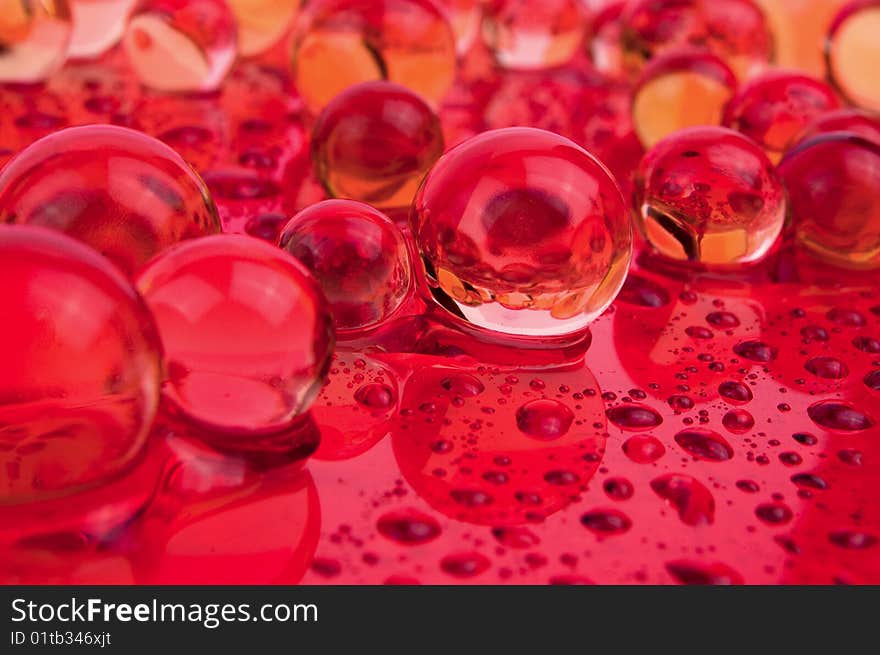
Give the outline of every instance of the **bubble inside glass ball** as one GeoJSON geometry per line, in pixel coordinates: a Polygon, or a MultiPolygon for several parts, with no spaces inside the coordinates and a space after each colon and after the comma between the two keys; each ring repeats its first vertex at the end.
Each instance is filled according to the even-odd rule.
{"type": "Polygon", "coordinates": [[[448,151],[428,174],[415,200],[412,213],[413,230],[435,298],[451,312],[475,326],[513,335],[544,336],[562,335],[583,329],[610,304],[624,281],[632,250],[630,221],[621,192],[607,169],[586,151],[562,136],[532,128],[509,128],[485,132],[448,151]]]}

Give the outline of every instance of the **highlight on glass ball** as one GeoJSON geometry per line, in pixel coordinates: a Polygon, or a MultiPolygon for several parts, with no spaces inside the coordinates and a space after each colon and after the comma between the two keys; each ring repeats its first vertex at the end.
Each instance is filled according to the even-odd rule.
{"type": "Polygon", "coordinates": [[[316,278],[330,304],[337,332],[359,331],[382,324],[397,311],[410,292],[412,283],[411,264],[406,244],[398,227],[385,215],[366,204],[348,200],[328,200],[308,207],[292,218],[283,229],[279,237],[279,245],[306,266],[316,278]]]}
{"type": "Polygon", "coordinates": [[[880,41],[877,37],[880,32],[880,3],[876,0],[852,0],[839,11],[830,28],[825,46],[826,65],[830,79],[847,99],[854,105],[874,111],[880,111],[880,91],[876,83],[877,69],[880,64],[880,41]]]}
{"type": "Polygon", "coordinates": [[[634,205],[638,224],[646,239],[656,251],[671,259],[709,265],[733,265],[750,263],[761,259],[772,247],[782,230],[786,213],[785,190],[770,161],[759,145],[735,131],[718,127],[695,127],[676,132],[654,146],[644,157],[635,176],[634,205]]]}
{"type": "Polygon", "coordinates": [[[316,114],[341,92],[353,84],[382,79],[401,84],[411,89],[433,104],[439,103],[454,81],[456,68],[456,40],[446,15],[432,0],[316,0],[306,5],[297,22],[291,54],[293,83],[308,107],[316,114]]]}
{"type": "Polygon", "coordinates": [[[40,82],[60,67],[66,58],[72,29],[68,0],[0,0],[0,83],[33,83],[40,82]]]}
{"type": "Polygon", "coordinates": [[[91,125],[60,130],[34,143],[19,154],[0,173],[0,222],[43,226],[58,230],[83,241],[109,258],[131,276],[149,259],[167,247],[181,240],[219,232],[219,219],[213,202],[202,180],[181,157],[164,143],[135,130],[109,125],[91,125]]]}
{"type": "Polygon", "coordinates": [[[41,227],[0,225],[0,315],[3,324],[0,350],[4,363],[0,386],[0,505],[15,505],[69,494],[109,481],[129,468],[143,451],[157,406],[162,373],[160,341],[151,315],[129,281],[106,259],[85,245],[65,235],[41,227]]]}
{"type": "Polygon", "coordinates": [[[319,116],[312,132],[312,157],[316,174],[331,196],[362,201],[381,208],[409,207],[423,176],[443,153],[444,141],[440,120],[423,99],[403,86],[378,80],[352,86],[331,101],[319,116]]]}
{"type": "Polygon", "coordinates": [[[72,32],[67,55],[73,59],[92,59],[103,55],[120,41],[125,30],[130,13],[136,5],[137,0],[68,0],[72,19],[72,32]]]}
{"type": "Polygon", "coordinates": [[[620,189],[608,170],[595,158],[572,141],[550,132],[529,128],[508,128],[490,131],[469,140],[444,154],[427,176],[413,204],[412,227],[435,297],[441,305],[476,327],[507,334],[540,337],[564,335],[582,330],[611,303],[624,281],[632,252],[630,219],[620,189]]]}
{"type": "Polygon", "coordinates": [[[217,235],[180,243],[160,254],[141,271],[135,283],[156,320],[165,353],[167,373],[163,394],[183,416],[210,430],[246,440],[249,436],[285,431],[301,418],[319,391],[327,373],[334,342],[333,325],[327,302],[311,274],[289,254],[259,239],[238,235],[217,235]]]}

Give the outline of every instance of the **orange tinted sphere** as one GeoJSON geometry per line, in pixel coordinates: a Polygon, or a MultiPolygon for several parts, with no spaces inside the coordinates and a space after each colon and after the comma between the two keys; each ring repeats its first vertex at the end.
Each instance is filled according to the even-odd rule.
{"type": "Polygon", "coordinates": [[[160,344],[152,318],[129,282],[111,263],[90,248],[60,233],[39,227],[1,225],[0,230],[0,273],[4,281],[0,288],[0,354],[4,367],[0,385],[0,505],[27,502],[70,493],[106,481],[126,469],[142,451],[156,410],[161,378],[160,344]]]}
{"type": "Polygon", "coordinates": [[[57,229],[85,242],[108,257],[131,275],[151,257],[177,241],[216,232],[220,229],[216,210],[204,184],[195,172],[167,145],[140,132],[119,127],[95,125],[65,129],[41,139],[20,153],[0,174],[0,222],[36,225],[57,229]]]}
{"type": "Polygon", "coordinates": [[[326,300],[309,272],[287,253],[259,239],[237,235],[219,235],[181,243],[158,256],[138,275],[137,286],[155,317],[165,348],[168,376],[162,393],[189,419],[212,430],[245,436],[284,430],[308,409],[321,387],[328,368],[334,339],[332,322],[326,300]]]}
{"type": "Polygon", "coordinates": [[[880,91],[877,84],[877,70],[880,65],[880,0],[854,0],[841,9],[831,26],[826,44],[826,55],[827,67],[830,78],[845,97],[854,105],[874,111],[880,111],[880,91]]]}
{"type": "Polygon", "coordinates": [[[41,81],[60,67],[66,58],[72,31],[70,9],[67,0],[48,0],[37,2],[29,0],[0,0],[0,83],[33,83],[41,81]]]}

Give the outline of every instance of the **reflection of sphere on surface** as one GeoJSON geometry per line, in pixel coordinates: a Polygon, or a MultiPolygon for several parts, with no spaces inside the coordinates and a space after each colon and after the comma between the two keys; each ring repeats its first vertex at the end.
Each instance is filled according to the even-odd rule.
{"type": "Polygon", "coordinates": [[[632,249],[630,221],[620,190],[608,171],[590,154],[564,137],[538,129],[513,128],[491,131],[468,140],[443,156],[429,173],[413,204],[413,228],[435,296],[442,305],[475,325],[504,333],[537,336],[561,335],[582,329],[608,306],[623,283],[632,249]]]}
{"type": "Polygon", "coordinates": [[[0,226],[0,266],[4,282],[0,290],[0,311],[3,327],[2,354],[4,369],[0,391],[0,504],[12,504],[66,494],[107,480],[129,467],[142,450],[156,409],[161,374],[159,341],[152,318],[132,287],[110,262],[76,241],[52,231],[24,226],[0,226]]]}

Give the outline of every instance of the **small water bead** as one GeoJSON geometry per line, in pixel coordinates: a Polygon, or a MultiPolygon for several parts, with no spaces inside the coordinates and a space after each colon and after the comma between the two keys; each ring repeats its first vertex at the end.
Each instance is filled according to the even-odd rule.
{"type": "Polygon", "coordinates": [[[603,488],[607,496],[613,500],[623,501],[632,497],[634,492],[634,488],[631,482],[625,478],[616,477],[610,478],[603,483],[603,488]]]}
{"type": "Polygon", "coordinates": [[[666,474],[652,480],[650,484],[653,491],[677,510],[680,520],[687,525],[694,526],[714,523],[715,502],[713,496],[705,485],[691,476],[682,474],[666,474]]]}
{"type": "Polygon", "coordinates": [[[598,536],[613,536],[625,533],[630,529],[632,523],[628,516],[619,510],[611,509],[596,509],[583,514],[580,520],[582,525],[598,536]]]}
{"type": "Polygon", "coordinates": [[[743,576],[727,565],[720,563],[705,564],[683,560],[677,560],[666,564],[667,571],[679,582],[686,585],[743,585],[744,581],[743,576]]]}
{"type": "Polygon", "coordinates": [[[880,3],[876,0],[854,0],[843,7],[834,19],[829,31],[825,48],[826,61],[829,75],[834,84],[852,104],[876,111],[880,111],[880,94],[875,85],[876,67],[880,62],[880,47],[877,42],[876,36],[880,30],[880,3]]]}
{"type": "Polygon", "coordinates": [[[314,279],[300,263],[286,253],[262,241],[241,235],[224,235],[189,241],[170,249],[152,261],[138,276],[137,285],[157,320],[168,363],[168,379],[162,392],[188,418],[211,429],[244,437],[288,428],[305,412],[321,388],[329,367],[333,341],[332,322],[327,304],[314,279]]]}
{"type": "Polygon", "coordinates": [[[792,476],[791,479],[793,483],[799,487],[820,490],[828,489],[828,483],[818,475],[810,473],[800,473],[792,476]]]}
{"type": "Polygon", "coordinates": [[[475,577],[485,572],[491,564],[488,558],[481,554],[476,552],[469,552],[465,553],[457,553],[446,556],[441,560],[440,567],[447,574],[456,578],[470,578],[475,577]]]}
{"type": "Polygon", "coordinates": [[[760,486],[755,482],[751,480],[738,480],[736,483],[736,487],[742,491],[748,493],[756,493],[760,490],[760,486]]]}
{"type": "Polygon", "coordinates": [[[808,415],[816,424],[829,430],[847,432],[865,430],[874,425],[874,420],[862,411],[847,403],[829,400],[821,401],[810,406],[807,411],[808,415]]]}
{"type": "Polygon", "coordinates": [[[394,390],[386,384],[376,382],[359,387],[354,396],[355,400],[363,406],[373,411],[385,412],[393,406],[396,400],[394,390]]]}
{"type": "Polygon", "coordinates": [[[852,339],[852,345],[858,350],[866,353],[875,354],[880,353],[880,340],[871,337],[863,336],[852,339]]]}
{"type": "Polygon", "coordinates": [[[863,379],[864,384],[870,389],[874,391],[880,391],[880,370],[876,370],[878,371],[873,371],[865,375],[863,379]]]}
{"type": "Polygon", "coordinates": [[[146,86],[163,92],[212,91],[218,88],[228,73],[237,55],[237,29],[235,20],[225,0],[148,0],[138,6],[129,21],[122,41],[131,67],[146,86]]]}
{"type": "Polygon", "coordinates": [[[483,5],[483,39],[501,66],[510,69],[546,69],[564,64],[572,58],[583,41],[587,25],[582,4],[577,0],[545,0],[537,4],[528,5],[516,0],[487,0],[483,5]]]}
{"type": "Polygon", "coordinates": [[[714,337],[714,333],[709,329],[702,326],[690,326],[684,331],[687,335],[695,339],[710,339],[714,337]]]}
{"type": "Polygon", "coordinates": [[[767,253],[781,232],[785,218],[786,206],[785,191],[770,162],[758,146],[740,134],[724,128],[700,127],[680,131],[663,140],[645,155],[636,174],[634,200],[638,224],[651,245],[667,258],[711,265],[739,264],[757,261],[767,253]]]}
{"type": "Polygon", "coordinates": [[[878,538],[868,533],[854,530],[840,530],[829,533],[829,540],[834,544],[842,548],[859,550],[872,547],[877,544],[878,538]]]}
{"type": "Polygon", "coordinates": [[[625,3],[621,19],[623,26],[623,43],[626,50],[626,63],[629,70],[638,70],[645,61],[684,46],[698,47],[721,57],[743,78],[766,66],[773,54],[773,38],[764,15],[759,7],[750,0],[633,0],[625,3]]]}
{"type": "Polygon", "coordinates": [[[832,88],[819,80],[803,74],[784,71],[772,71],[751,79],[741,86],[725,108],[723,124],[746,135],[763,147],[772,161],[776,162],[811,121],[824,113],[838,108],[840,104],[832,88]]]}
{"type": "Polygon", "coordinates": [[[377,522],[377,528],[380,534],[389,539],[403,545],[410,546],[422,545],[436,539],[441,533],[441,528],[438,522],[431,516],[415,509],[402,509],[389,512],[382,515],[377,522]]]}
{"type": "Polygon", "coordinates": [[[1,0],[0,5],[0,83],[20,83],[27,84],[40,82],[61,67],[66,56],[72,30],[70,11],[68,0],[44,0],[36,2],[29,0],[1,0]]]}
{"type": "Polygon", "coordinates": [[[666,451],[665,447],[656,437],[649,435],[637,435],[629,438],[624,442],[623,447],[624,453],[633,461],[637,463],[644,464],[652,463],[663,457],[666,451]]]}
{"type": "Polygon", "coordinates": [[[508,527],[493,527],[491,530],[493,537],[502,545],[508,548],[519,550],[536,547],[540,542],[540,538],[533,532],[526,527],[516,526],[510,526],[508,527]]]}
{"type": "Polygon", "coordinates": [[[719,384],[719,394],[729,401],[736,404],[747,403],[753,399],[753,395],[751,389],[743,383],[729,380],[719,384]]]}
{"type": "Polygon", "coordinates": [[[837,454],[841,462],[851,466],[862,466],[862,453],[855,449],[841,449],[837,454]]]}
{"type": "Polygon", "coordinates": [[[365,329],[380,324],[396,312],[410,292],[412,281],[410,260],[405,242],[398,228],[388,217],[367,205],[355,201],[331,200],[312,205],[294,216],[284,228],[279,238],[280,247],[297,258],[313,273],[330,304],[337,330],[365,329]]]}
{"type": "Polygon", "coordinates": [[[853,108],[846,108],[822,113],[805,128],[798,138],[798,142],[826,133],[843,131],[857,134],[867,140],[880,144],[880,117],[876,114],[853,108]]]}
{"type": "Polygon", "coordinates": [[[236,21],[238,29],[238,49],[241,56],[250,57],[264,52],[280,41],[289,29],[300,8],[303,0],[226,0],[229,7],[236,21]]]}
{"type": "Polygon", "coordinates": [[[180,240],[218,232],[220,228],[216,210],[205,185],[188,165],[168,146],[142,133],[115,126],[92,125],[66,129],[39,140],[17,156],[0,174],[0,222],[17,223],[51,227],[83,241],[104,254],[129,274],[133,274],[150,258],[180,240]]]}
{"type": "Polygon", "coordinates": [[[821,342],[827,342],[829,338],[828,332],[820,326],[812,325],[801,328],[800,333],[806,343],[809,343],[814,341],[821,342]]]}
{"type": "Polygon", "coordinates": [[[432,291],[439,303],[474,325],[508,334],[539,337],[569,334],[583,329],[606,309],[622,286],[632,251],[631,229],[622,195],[610,174],[596,159],[568,139],[545,131],[529,128],[510,128],[486,132],[448,151],[428,174],[415,200],[412,215],[414,235],[424,261],[432,291]]]}
{"type": "Polygon", "coordinates": [[[681,448],[697,459],[706,461],[719,462],[730,460],[734,454],[733,450],[729,443],[718,433],[707,429],[688,429],[675,434],[675,441],[681,448]]]}
{"type": "Polygon", "coordinates": [[[874,269],[880,266],[880,208],[875,201],[877,188],[880,183],[880,145],[851,132],[831,132],[803,140],[790,150],[779,164],[778,171],[788,190],[790,212],[798,244],[814,255],[837,266],[859,269],[874,269]]]}
{"type": "Polygon", "coordinates": [[[574,421],[574,414],[568,406],[554,399],[541,399],[528,402],[516,411],[516,419],[517,427],[524,433],[531,437],[542,440],[554,440],[566,434],[574,421]]]}
{"type": "Polygon", "coordinates": [[[100,56],[119,42],[123,35],[129,15],[136,3],[136,0],[69,0],[73,28],[68,49],[68,57],[76,59],[90,59],[100,56]]]}
{"type": "Polygon", "coordinates": [[[736,315],[730,312],[724,311],[710,312],[706,317],[706,321],[713,326],[720,329],[731,329],[740,326],[740,321],[736,315]]]}
{"type": "Polygon", "coordinates": [[[755,515],[765,523],[772,526],[776,526],[785,524],[791,521],[793,514],[790,508],[784,504],[777,501],[772,503],[766,503],[758,505],[755,510],[755,515]]]}
{"type": "Polygon", "coordinates": [[[734,74],[721,60],[710,53],[689,49],[669,53],[652,60],[642,72],[634,89],[632,112],[634,128],[643,146],[648,149],[678,130],[690,127],[720,125],[725,105],[735,95],[736,81],[734,74]]]}
{"type": "Polygon", "coordinates": [[[750,431],[755,426],[755,420],[751,413],[743,409],[734,409],[725,413],[722,419],[722,425],[730,432],[734,434],[744,434],[750,431]]]}
{"type": "Polygon", "coordinates": [[[455,37],[445,15],[431,0],[317,0],[306,5],[296,23],[292,54],[292,68],[294,84],[310,110],[316,114],[341,92],[350,86],[361,82],[385,79],[408,87],[432,103],[439,103],[454,80],[456,64],[455,37]]]}
{"type": "Polygon", "coordinates": [[[801,444],[810,446],[818,444],[818,438],[811,434],[807,433],[796,433],[791,436],[794,440],[801,444]]]}
{"type": "Polygon", "coordinates": [[[738,343],[734,346],[733,351],[735,354],[750,361],[761,363],[767,363],[775,360],[778,354],[778,349],[761,341],[753,340],[749,340],[738,343]]]}
{"type": "Polygon", "coordinates": [[[804,364],[804,368],[818,378],[835,380],[844,378],[848,376],[849,370],[846,364],[837,358],[824,356],[826,357],[815,357],[810,359],[804,364]]]}
{"type": "Polygon", "coordinates": [[[161,347],[153,319],[130,284],[111,263],[83,244],[54,231],[30,226],[0,226],[0,269],[5,283],[0,288],[0,314],[4,327],[2,354],[4,370],[0,391],[0,505],[11,505],[67,494],[110,479],[130,467],[143,450],[157,406],[161,376],[161,347]]]}
{"type": "Polygon", "coordinates": [[[656,282],[635,274],[629,274],[617,298],[618,301],[643,307],[658,308],[670,303],[670,296],[666,289],[656,282]]]}
{"type": "Polygon", "coordinates": [[[799,465],[803,462],[803,458],[797,453],[788,451],[779,454],[778,458],[783,465],[790,466],[795,466],[799,465]]]}
{"type": "Polygon", "coordinates": [[[606,415],[613,424],[624,430],[633,431],[637,431],[648,430],[659,425],[663,422],[662,416],[654,409],[646,405],[632,403],[618,406],[611,408],[606,411],[606,415]]]}
{"type": "Polygon", "coordinates": [[[826,318],[834,324],[846,327],[861,327],[866,325],[866,319],[864,315],[858,311],[854,309],[843,307],[835,307],[827,312],[826,318]]]}
{"type": "Polygon", "coordinates": [[[444,151],[444,141],[440,121],[429,106],[417,95],[403,86],[385,81],[373,81],[355,85],[345,90],[328,103],[319,116],[312,133],[312,158],[316,174],[330,195],[367,202],[377,207],[409,207],[423,177],[444,151]]]}

